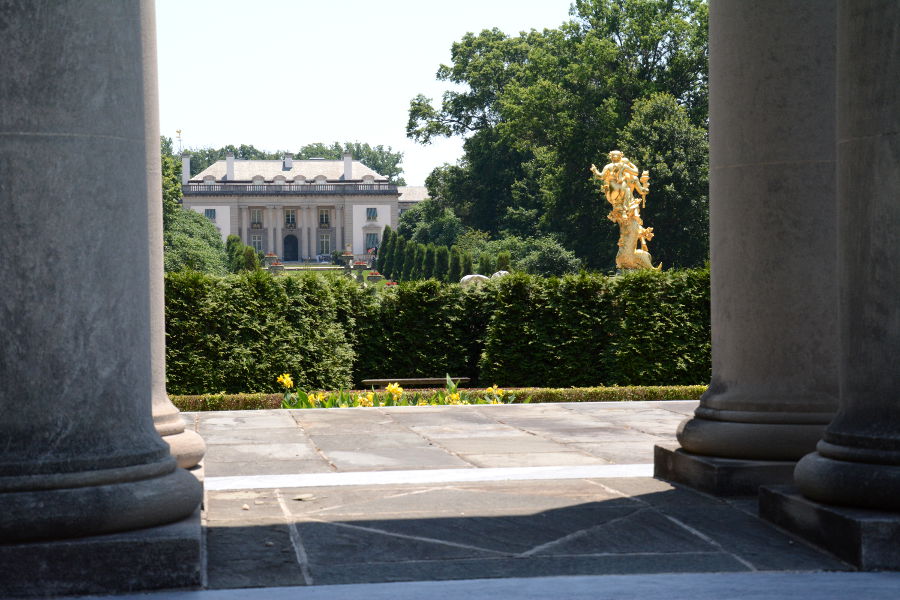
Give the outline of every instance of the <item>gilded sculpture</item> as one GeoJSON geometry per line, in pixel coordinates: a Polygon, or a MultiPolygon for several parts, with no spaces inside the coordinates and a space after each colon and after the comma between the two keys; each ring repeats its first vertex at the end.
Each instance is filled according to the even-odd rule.
{"type": "Polygon", "coordinates": [[[591,168],[593,177],[601,181],[601,189],[612,208],[607,216],[609,220],[619,225],[620,231],[616,261],[616,269],[653,269],[660,270],[662,265],[653,267],[647,244],[653,237],[653,227],[644,228],[639,209],[646,207],[646,197],[649,192],[649,171],[639,172],[637,167],[618,150],[614,150],[609,153],[609,163],[600,170],[592,163],[591,168]]]}

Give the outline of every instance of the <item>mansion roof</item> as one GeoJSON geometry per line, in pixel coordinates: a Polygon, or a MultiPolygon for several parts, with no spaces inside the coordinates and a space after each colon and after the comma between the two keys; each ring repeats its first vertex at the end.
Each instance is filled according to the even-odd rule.
{"type": "MultiPolygon", "coordinates": [[[[259,175],[267,182],[272,182],[276,176],[283,176],[286,182],[314,180],[318,176],[324,176],[327,181],[344,181],[344,161],[320,159],[294,160],[290,169],[285,169],[282,160],[264,160],[234,159],[234,182],[249,182],[259,175]]],[[[205,177],[212,175],[216,181],[223,181],[226,173],[226,161],[220,159],[190,179],[190,183],[202,183],[205,177]]],[[[368,175],[376,182],[388,182],[387,178],[374,171],[359,161],[353,160],[352,165],[353,180],[360,180],[368,175]]]]}

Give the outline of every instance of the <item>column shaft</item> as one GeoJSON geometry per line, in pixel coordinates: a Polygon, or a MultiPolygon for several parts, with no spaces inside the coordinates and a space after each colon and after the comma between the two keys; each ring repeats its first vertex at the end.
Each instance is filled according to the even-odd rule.
{"type": "Polygon", "coordinates": [[[900,226],[900,88],[897,77],[900,70],[900,5],[891,0],[857,0],[841,3],[838,18],[838,229],[840,304],[840,409],[814,452],[799,462],[795,474],[797,486],[809,498],[831,504],[900,510],[900,250],[895,233],[900,226]]]}
{"type": "Polygon", "coordinates": [[[712,2],[710,10],[710,176],[712,381],[693,418],[679,428],[679,441],[686,452],[709,456],[764,460],[796,460],[813,447],[836,407],[836,309],[833,291],[835,271],[834,245],[834,1],[819,2],[813,11],[808,1],[712,2]]]}
{"type": "Polygon", "coordinates": [[[0,238],[0,252],[17,260],[0,261],[0,328],[7,341],[0,348],[0,507],[0,543],[98,534],[152,526],[185,518],[199,505],[200,483],[177,466],[154,429],[151,413],[152,368],[150,214],[148,201],[161,211],[159,195],[148,198],[148,151],[158,154],[158,129],[148,141],[145,126],[145,43],[154,36],[151,2],[88,3],[10,4],[3,9],[4,33],[0,38],[0,106],[0,198],[9,231],[0,238]],[[48,244],[65,231],[66,244],[48,244]]]}

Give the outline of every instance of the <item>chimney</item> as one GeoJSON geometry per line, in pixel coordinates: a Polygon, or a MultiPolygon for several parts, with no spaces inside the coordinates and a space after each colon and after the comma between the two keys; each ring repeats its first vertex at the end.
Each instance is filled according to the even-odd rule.
{"type": "Polygon", "coordinates": [[[343,178],[346,181],[352,179],[352,167],[353,161],[351,153],[348,152],[343,154],[344,169],[343,178]]]}
{"type": "Polygon", "coordinates": [[[226,181],[230,182],[234,180],[234,156],[233,152],[228,152],[226,156],[226,181]]]}
{"type": "Polygon", "coordinates": [[[283,170],[291,170],[292,168],[292,155],[288,154],[284,154],[286,155],[283,155],[283,170]]]}
{"type": "Polygon", "coordinates": [[[182,164],[182,174],[181,179],[182,185],[186,185],[189,181],[191,176],[190,171],[190,154],[186,152],[181,154],[182,164]]]}

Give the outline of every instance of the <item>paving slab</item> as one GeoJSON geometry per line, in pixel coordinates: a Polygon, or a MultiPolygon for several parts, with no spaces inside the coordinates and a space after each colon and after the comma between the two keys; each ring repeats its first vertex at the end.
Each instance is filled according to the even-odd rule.
{"type": "Polygon", "coordinates": [[[460,453],[459,456],[468,462],[478,467],[487,468],[522,467],[583,465],[596,464],[607,464],[611,462],[603,458],[576,451],[566,451],[562,452],[541,452],[529,454],[516,454],[496,453],[480,454],[460,453]]]}

